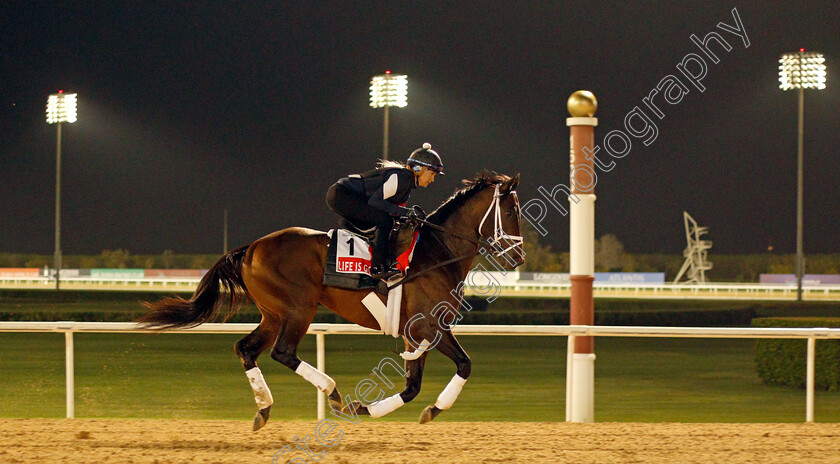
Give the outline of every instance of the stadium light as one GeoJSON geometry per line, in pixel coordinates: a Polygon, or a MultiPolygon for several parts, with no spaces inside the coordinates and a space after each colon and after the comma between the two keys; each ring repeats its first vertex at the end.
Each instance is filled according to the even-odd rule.
{"type": "Polygon", "coordinates": [[[783,54],[780,60],[780,87],[782,90],[801,89],[825,89],[826,85],[826,68],[824,62],[825,60],[822,54],[817,52],[806,52],[802,48],[800,52],[794,53],[783,54]]]}
{"type": "Polygon", "coordinates": [[[796,53],[783,54],[779,61],[780,87],[783,91],[798,89],[798,147],[797,170],[797,246],[795,268],[797,279],[797,301],[802,301],[802,282],[804,271],[803,242],[803,177],[804,155],[803,150],[804,128],[804,89],[826,89],[826,70],[823,54],[816,52],[805,52],[803,47],[796,53]]]}
{"type": "Polygon", "coordinates": [[[389,114],[389,107],[394,106],[401,108],[407,106],[407,75],[395,75],[386,70],[386,74],[372,77],[370,88],[370,106],[373,108],[384,108],[383,145],[383,159],[388,159],[389,114]]]}
{"type": "Polygon", "coordinates": [[[62,254],[60,243],[60,201],[61,157],[61,129],[62,123],[74,123],[77,119],[77,94],[66,94],[60,89],[58,94],[53,94],[48,97],[46,112],[47,124],[56,124],[57,128],[56,169],[56,190],[55,213],[55,250],[54,259],[56,290],[60,290],[60,275],[62,254]]]}

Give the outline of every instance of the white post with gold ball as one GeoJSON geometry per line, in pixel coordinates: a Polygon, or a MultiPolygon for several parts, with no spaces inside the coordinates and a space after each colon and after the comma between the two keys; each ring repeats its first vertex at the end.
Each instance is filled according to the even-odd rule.
{"type": "MultiPolygon", "coordinates": [[[[572,117],[567,118],[567,124],[570,128],[570,189],[573,196],[570,196],[570,275],[571,287],[570,310],[570,325],[594,325],[594,313],[593,284],[594,278],[594,205],[596,198],[594,191],[597,180],[593,160],[585,155],[584,146],[590,154],[594,149],[594,128],[598,124],[594,115],[597,109],[597,100],[591,92],[582,90],[573,93],[568,99],[567,107],[572,117]]],[[[566,420],[570,422],[594,422],[594,364],[595,358],[593,337],[589,336],[575,337],[574,353],[568,358],[572,365],[567,367],[567,399],[566,420]]]]}

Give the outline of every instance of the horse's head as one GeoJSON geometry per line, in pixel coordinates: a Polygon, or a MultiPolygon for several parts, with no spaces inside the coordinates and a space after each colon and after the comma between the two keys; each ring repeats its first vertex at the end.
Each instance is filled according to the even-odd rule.
{"type": "Polygon", "coordinates": [[[486,254],[491,255],[501,262],[502,266],[513,269],[524,263],[525,254],[522,247],[523,241],[520,230],[521,213],[516,189],[520,181],[520,173],[512,177],[501,175],[497,176],[498,180],[485,187],[485,190],[493,190],[486,210],[478,227],[478,233],[486,242],[485,248],[486,254]]]}
{"type": "Polygon", "coordinates": [[[524,255],[520,233],[520,208],[515,190],[519,183],[519,174],[511,177],[484,170],[474,178],[463,181],[464,187],[458,191],[429,216],[429,221],[463,235],[470,235],[476,239],[473,243],[481,243],[480,253],[496,260],[505,268],[514,268],[524,263],[524,255]]]}

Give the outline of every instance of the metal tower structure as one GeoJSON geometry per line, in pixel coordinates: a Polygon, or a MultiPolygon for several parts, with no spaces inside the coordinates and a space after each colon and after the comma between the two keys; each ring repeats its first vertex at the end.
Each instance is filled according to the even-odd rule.
{"type": "Polygon", "coordinates": [[[712,263],[707,260],[707,254],[712,245],[711,240],[702,240],[701,237],[708,232],[708,227],[699,227],[697,223],[688,213],[684,211],[684,220],[687,245],[683,253],[686,259],[683,265],[673,283],[678,283],[685,274],[687,278],[686,283],[706,283],[705,272],[712,269],[712,263]]]}

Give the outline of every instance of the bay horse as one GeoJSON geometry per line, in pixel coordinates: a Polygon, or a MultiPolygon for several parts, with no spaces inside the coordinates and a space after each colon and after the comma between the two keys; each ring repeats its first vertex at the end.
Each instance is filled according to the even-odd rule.
{"type": "Polygon", "coordinates": [[[194,294],[188,299],[169,297],[153,303],[143,303],[149,311],[137,320],[145,327],[160,329],[195,326],[221,318],[226,321],[250,297],[263,316],[257,328],[236,343],[235,350],[245,370],[259,409],[255,416],[253,430],[258,430],[266,424],[273,399],[256,361],[263,351],[272,346],[271,357],[307,380],[328,396],[333,410],[380,417],[411,401],[419,393],[425,360],[429,350],[428,340],[436,340],[434,347],[455,363],[457,372],[434,404],[425,408],[419,422],[428,422],[453,405],[471,371],[470,358],[450,330],[450,324],[462,302],[464,281],[477,255],[505,257],[505,269],[513,269],[523,262],[519,204],[515,190],[519,183],[519,173],[513,177],[485,171],[464,182],[464,186],[421,222],[419,237],[410,267],[403,281],[399,326],[407,351],[414,350],[405,360],[406,386],[401,393],[366,406],[357,401],[345,405],[332,378],[298,358],[297,348],[313,319],[319,303],[347,320],[364,327],[381,330],[379,323],[362,302],[371,290],[348,290],[322,285],[329,238],[326,233],[295,226],[275,232],[226,254],[202,278],[194,294]],[[454,309],[440,312],[440,303],[454,309]]]}

